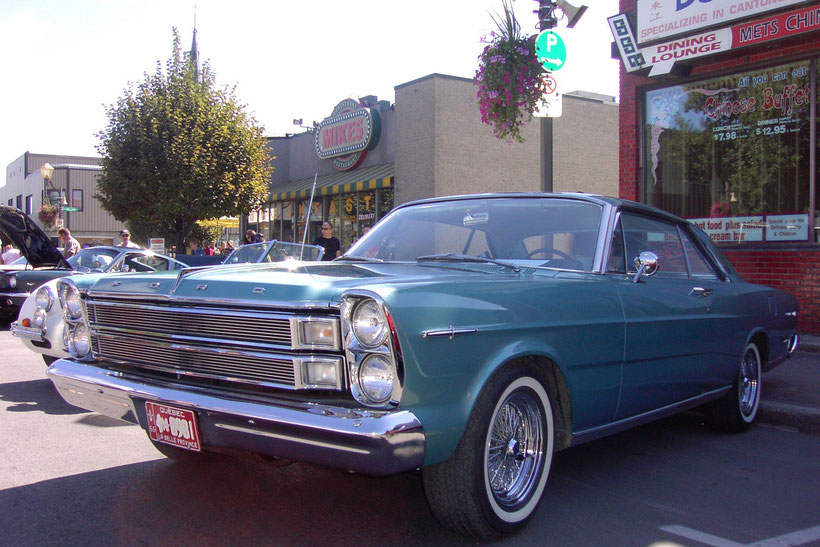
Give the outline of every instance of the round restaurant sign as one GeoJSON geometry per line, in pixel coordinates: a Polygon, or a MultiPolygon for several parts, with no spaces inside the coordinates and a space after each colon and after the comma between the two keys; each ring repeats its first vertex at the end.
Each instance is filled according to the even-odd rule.
{"type": "Polygon", "coordinates": [[[315,132],[315,148],[318,156],[323,159],[328,159],[338,170],[349,170],[359,165],[364,159],[368,150],[372,150],[378,143],[380,135],[380,120],[378,112],[373,109],[364,107],[361,103],[352,99],[346,99],[336,106],[330,116],[321,122],[315,132]]]}

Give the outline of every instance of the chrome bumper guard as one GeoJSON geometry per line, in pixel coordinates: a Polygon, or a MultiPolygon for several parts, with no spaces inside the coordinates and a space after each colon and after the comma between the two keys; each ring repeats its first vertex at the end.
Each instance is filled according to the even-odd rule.
{"type": "Polygon", "coordinates": [[[43,329],[34,327],[24,327],[18,324],[20,323],[16,321],[11,323],[10,328],[11,334],[16,337],[33,341],[44,342],[43,329]]]}
{"type": "Polygon", "coordinates": [[[424,461],[425,437],[423,427],[414,414],[408,411],[376,411],[336,407],[307,403],[278,402],[269,404],[255,401],[241,400],[185,386],[156,385],[88,364],[61,359],[51,365],[46,371],[61,396],[70,404],[117,419],[139,424],[143,429],[147,428],[145,401],[158,402],[192,410],[196,413],[204,448],[247,451],[271,456],[308,462],[373,475],[389,475],[420,467],[424,461]]]}

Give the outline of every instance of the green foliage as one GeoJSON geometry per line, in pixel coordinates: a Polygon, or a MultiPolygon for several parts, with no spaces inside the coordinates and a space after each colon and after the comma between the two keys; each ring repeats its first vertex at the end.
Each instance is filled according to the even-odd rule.
{"type": "Polygon", "coordinates": [[[168,235],[181,249],[198,220],[246,214],[261,207],[267,196],[269,179],[272,169],[263,129],[236,99],[233,90],[216,89],[214,76],[206,62],[197,81],[194,64],[181,51],[178,31],[174,28],[172,56],[166,63],[164,73],[159,62],[155,73],[137,85],[130,84],[116,104],[107,107],[108,125],[98,135],[100,142],[97,148],[103,159],[96,197],[107,211],[137,231],[152,230],[155,236],[168,235]]]}

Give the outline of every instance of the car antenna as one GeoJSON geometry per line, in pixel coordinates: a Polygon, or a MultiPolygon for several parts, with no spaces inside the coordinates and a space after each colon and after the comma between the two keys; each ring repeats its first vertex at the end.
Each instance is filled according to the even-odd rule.
{"type": "Polygon", "coordinates": [[[300,250],[300,262],[303,257],[303,253],[312,211],[312,204],[314,196],[318,174],[319,172],[315,173],[311,192],[308,209],[306,215],[306,223],[303,235],[303,239],[300,250]]]}

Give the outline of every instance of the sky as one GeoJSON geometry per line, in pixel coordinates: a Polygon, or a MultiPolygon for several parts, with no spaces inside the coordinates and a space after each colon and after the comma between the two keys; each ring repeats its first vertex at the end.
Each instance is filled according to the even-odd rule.
{"type": "MultiPolygon", "coordinates": [[[[308,126],[325,118],[340,100],[370,95],[393,102],[395,86],[435,73],[472,78],[477,68],[477,58],[484,46],[481,39],[497,28],[491,16],[502,11],[502,0],[190,0],[0,0],[0,164],[6,166],[28,151],[33,153],[96,156],[99,132],[107,126],[105,107],[115,104],[129,85],[139,83],[170,57],[174,27],[179,30],[183,49],[189,51],[195,22],[200,59],[209,61],[219,87],[233,88],[236,96],[270,137],[301,131],[292,121],[301,118],[308,126]]],[[[566,65],[554,74],[560,93],[580,90],[618,97],[619,62],[610,58],[612,37],[605,18],[618,13],[618,0],[569,0],[575,6],[585,4],[589,7],[574,29],[566,29],[566,19],[556,29],[568,47],[566,65]]],[[[512,5],[525,34],[537,34],[536,0],[513,0],[512,5]]]]}

